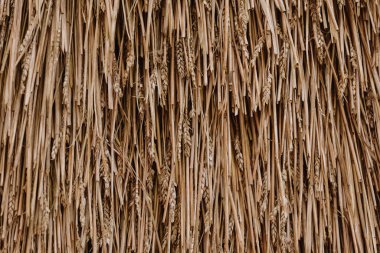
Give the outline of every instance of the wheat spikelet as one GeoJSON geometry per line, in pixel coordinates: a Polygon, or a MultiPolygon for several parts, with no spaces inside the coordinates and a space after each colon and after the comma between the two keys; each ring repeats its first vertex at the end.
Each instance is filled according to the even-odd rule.
{"type": "Polygon", "coordinates": [[[352,45],[350,48],[350,61],[352,66],[354,70],[357,70],[358,68],[358,60],[356,51],[353,47],[352,45]]]}
{"type": "Polygon", "coordinates": [[[151,248],[152,239],[153,229],[153,223],[151,218],[148,218],[147,221],[145,228],[145,232],[144,247],[144,253],[149,253],[151,248]]]}
{"type": "Polygon", "coordinates": [[[113,226],[113,220],[112,216],[110,203],[107,201],[106,201],[103,206],[103,217],[102,236],[102,242],[106,243],[106,244],[110,245],[112,238],[111,238],[113,226]]]}
{"type": "Polygon", "coordinates": [[[306,4],[308,5],[307,8],[309,8],[310,14],[312,21],[313,25],[319,23],[319,16],[318,11],[319,13],[317,1],[320,1],[318,0],[314,0],[316,1],[312,1],[309,5],[309,3],[306,4]]]}
{"type": "Polygon", "coordinates": [[[186,112],[184,117],[183,124],[183,145],[184,153],[185,157],[190,157],[191,148],[191,144],[190,127],[190,119],[187,113],[186,112]]]}
{"type": "Polygon", "coordinates": [[[293,241],[294,239],[294,235],[293,230],[291,225],[289,229],[289,234],[290,234],[287,239],[287,247],[289,252],[291,253],[295,252],[293,241]]]}
{"type": "Polygon", "coordinates": [[[133,46],[132,41],[128,41],[127,44],[127,50],[126,63],[127,73],[129,72],[130,68],[134,65],[135,59],[135,54],[133,46]]]}
{"type": "Polygon", "coordinates": [[[79,105],[79,109],[82,115],[85,115],[85,113],[84,113],[86,109],[83,105],[84,103],[85,86],[84,83],[84,74],[82,71],[82,80],[78,89],[78,98],[77,105],[79,105]]]}
{"type": "Polygon", "coordinates": [[[97,244],[93,246],[96,247],[97,249],[101,247],[102,247],[103,243],[102,232],[102,228],[100,223],[99,214],[97,210],[96,213],[96,226],[95,224],[96,230],[96,238],[97,244]]]}
{"type": "Polygon", "coordinates": [[[309,187],[312,188],[314,184],[314,179],[316,179],[310,176],[313,174],[314,166],[308,166],[306,173],[308,184],[309,182],[309,187]]]}
{"type": "Polygon", "coordinates": [[[9,4],[8,8],[10,8],[9,21],[9,27],[12,27],[14,20],[14,16],[15,4],[14,0],[10,0],[8,4],[9,4]]]}
{"type": "Polygon", "coordinates": [[[350,91],[352,95],[353,101],[351,104],[351,108],[354,114],[356,114],[355,106],[357,99],[357,91],[356,93],[357,85],[357,80],[358,62],[357,54],[356,52],[352,45],[351,44],[350,51],[350,61],[353,71],[353,73],[351,77],[350,78],[350,91]]]}
{"type": "Polygon", "coordinates": [[[338,2],[339,10],[343,9],[343,8],[345,5],[345,0],[338,0],[338,2]]]}
{"type": "Polygon", "coordinates": [[[264,221],[265,211],[266,213],[268,202],[268,179],[267,172],[265,172],[262,184],[261,195],[262,193],[260,200],[260,208],[259,219],[261,223],[264,221]]]}
{"type": "Polygon", "coordinates": [[[277,230],[278,232],[277,225],[278,208],[277,204],[273,209],[270,215],[270,222],[271,238],[272,244],[276,244],[277,238],[277,230]]]}
{"type": "Polygon", "coordinates": [[[190,73],[191,80],[194,87],[198,86],[197,85],[196,81],[195,66],[195,57],[193,41],[192,37],[189,38],[188,54],[189,60],[188,59],[189,63],[188,65],[189,67],[188,73],[190,73]]]}
{"type": "Polygon", "coordinates": [[[193,253],[194,251],[194,242],[195,240],[193,228],[191,228],[190,233],[190,240],[189,253],[193,253]]]}
{"type": "Polygon", "coordinates": [[[56,30],[53,43],[52,56],[54,66],[56,64],[57,64],[59,56],[60,45],[61,41],[61,21],[59,16],[56,26],[56,30]]]}
{"type": "Polygon", "coordinates": [[[215,23],[214,28],[214,39],[212,43],[212,46],[215,52],[214,51],[215,60],[218,61],[220,60],[220,34],[218,26],[215,23]]]}
{"type": "Polygon", "coordinates": [[[157,11],[158,10],[161,8],[161,0],[154,0],[153,5],[153,9],[157,11]]]}
{"type": "Polygon", "coordinates": [[[246,41],[245,34],[242,30],[242,28],[239,21],[235,19],[234,21],[236,33],[237,33],[236,37],[238,45],[239,45],[239,49],[240,49],[244,58],[244,60],[248,61],[249,59],[249,53],[247,48],[247,44],[246,41]]]}
{"type": "Polygon", "coordinates": [[[357,100],[357,95],[356,88],[358,84],[357,81],[356,73],[354,73],[352,77],[350,79],[350,91],[352,95],[352,104],[351,108],[353,113],[356,114],[355,105],[355,104],[357,100]]]}
{"type": "Polygon", "coordinates": [[[266,37],[262,36],[258,39],[257,43],[254,48],[251,61],[251,65],[254,66],[256,64],[256,60],[258,56],[262,50],[265,43],[265,38],[266,37]]]}
{"type": "Polygon", "coordinates": [[[275,26],[275,31],[277,35],[280,39],[284,40],[284,44],[285,43],[287,38],[285,34],[284,36],[284,34],[281,27],[279,23],[276,23],[275,26]]]}
{"type": "Polygon", "coordinates": [[[33,39],[33,36],[36,22],[34,17],[33,17],[29,25],[23,40],[19,48],[18,55],[20,55],[26,52],[33,39]]]}
{"type": "Polygon", "coordinates": [[[284,40],[284,41],[280,55],[279,61],[280,69],[280,76],[282,79],[286,79],[286,75],[287,69],[286,71],[287,66],[288,54],[289,48],[289,44],[287,41],[287,39],[284,40]]]}
{"type": "Polygon", "coordinates": [[[140,219],[141,215],[141,209],[140,196],[140,192],[139,181],[137,177],[134,182],[135,182],[134,193],[134,203],[136,210],[137,215],[140,219]]]}
{"type": "Polygon", "coordinates": [[[200,197],[202,197],[205,191],[207,183],[207,179],[208,175],[207,176],[207,171],[204,167],[199,173],[199,193],[198,193],[200,197]]]}
{"type": "Polygon", "coordinates": [[[231,238],[233,234],[234,230],[234,225],[235,227],[234,220],[231,215],[229,218],[228,226],[227,230],[228,229],[228,238],[229,240],[233,239],[231,238]]]}
{"type": "Polygon", "coordinates": [[[151,73],[149,81],[150,87],[148,88],[153,89],[156,87],[157,87],[157,82],[158,84],[157,77],[157,72],[155,68],[152,72],[152,75],[151,73]]]}
{"type": "Polygon", "coordinates": [[[296,29],[299,19],[298,16],[292,16],[294,17],[289,17],[290,26],[292,29],[296,29]]]}
{"type": "Polygon", "coordinates": [[[213,0],[204,0],[203,3],[207,11],[211,11],[211,1],[213,0]]]}
{"type": "Polygon", "coordinates": [[[168,193],[169,182],[170,176],[170,163],[169,165],[171,153],[169,152],[168,151],[166,158],[166,160],[160,174],[158,176],[159,192],[159,196],[161,203],[165,203],[168,193]]]}
{"type": "Polygon", "coordinates": [[[136,85],[137,101],[137,105],[140,118],[141,119],[143,119],[145,111],[145,100],[144,87],[142,83],[138,83],[140,84],[136,85]]]}
{"type": "Polygon", "coordinates": [[[185,68],[184,51],[182,39],[178,39],[176,43],[176,49],[177,69],[179,74],[181,78],[184,78],[185,76],[185,68]]]}
{"type": "Polygon", "coordinates": [[[324,61],[326,52],[325,51],[325,42],[323,34],[320,29],[317,29],[317,47],[318,55],[317,55],[319,63],[322,64],[324,61]]]}
{"type": "Polygon", "coordinates": [[[23,60],[22,66],[21,83],[20,90],[20,94],[24,94],[25,90],[25,83],[28,75],[30,64],[32,52],[33,46],[34,48],[35,40],[33,40],[32,44],[29,48],[26,55],[23,60]]]}
{"type": "Polygon", "coordinates": [[[148,191],[152,191],[153,190],[154,182],[154,177],[155,171],[152,169],[148,169],[148,173],[146,181],[146,186],[148,190],[148,191]]]}
{"type": "Polygon", "coordinates": [[[105,194],[107,196],[111,195],[110,194],[110,170],[109,166],[105,152],[102,152],[101,160],[100,173],[102,177],[104,182],[105,194]]]}
{"type": "Polygon", "coordinates": [[[168,242],[169,235],[168,232],[169,228],[167,226],[165,229],[165,232],[161,240],[161,242],[162,248],[166,250],[168,245],[167,246],[168,242]]]}
{"type": "Polygon", "coordinates": [[[285,195],[287,198],[288,194],[288,189],[287,187],[288,177],[286,168],[283,168],[281,171],[281,177],[283,184],[285,187],[285,195]]]}
{"type": "Polygon", "coordinates": [[[212,168],[213,166],[214,168],[214,143],[213,143],[211,138],[209,135],[208,141],[207,158],[208,166],[212,168]]]}
{"type": "Polygon", "coordinates": [[[184,121],[183,116],[181,113],[180,118],[178,123],[177,134],[177,157],[180,162],[181,159],[182,149],[182,145],[183,129],[184,121]]]}
{"type": "Polygon", "coordinates": [[[226,11],[225,7],[223,7],[221,15],[221,23],[223,24],[223,28],[225,26],[230,27],[231,25],[230,23],[231,21],[229,13],[226,13],[226,11]]]}
{"type": "Polygon", "coordinates": [[[147,144],[148,158],[148,159],[150,165],[154,160],[155,154],[154,145],[154,141],[152,141],[152,122],[150,118],[145,121],[146,128],[146,132],[145,136],[147,144]]]}
{"type": "Polygon", "coordinates": [[[180,220],[181,208],[181,204],[178,200],[178,204],[176,206],[174,221],[174,222],[172,225],[171,241],[175,247],[179,247],[180,239],[180,220]]]}
{"type": "Polygon", "coordinates": [[[266,83],[264,85],[262,93],[262,103],[265,105],[269,103],[271,93],[272,79],[272,75],[268,70],[268,74],[266,83]]]}
{"type": "Polygon", "coordinates": [[[161,104],[162,106],[166,106],[167,101],[168,89],[168,85],[169,81],[168,76],[168,62],[166,54],[164,52],[163,58],[161,64],[161,69],[160,67],[161,75],[162,92],[161,95],[161,104]]]}
{"type": "MultiPolygon", "coordinates": [[[[127,84],[128,77],[128,73],[126,69],[123,69],[121,75],[121,81],[122,89],[123,87],[124,89],[127,84]]],[[[131,86],[133,86],[132,84],[131,86]]]]}
{"type": "Polygon", "coordinates": [[[80,252],[84,251],[84,247],[83,245],[80,237],[77,237],[75,243],[75,249],[79,252],[80,252]]]}
{"type": "Polygon", "coordinates": [[[323,5],[323,0],[316,0],[316,7],[317,9],[319,22],[322,22],[322,18],[321,9],[323,5]]]}
{"type": "Polygon", "coordinates": [[[118,66],[115,54],[113,57],[112,64],[112,69],[113,83],[113,87],[116,94],[120,97],[124,96],[120,85],[120,77],[118,69],[118,66]]]}
{"type": "Polygon", "coordinates": [[[298,165],[297,167],[297,162],[290,158],[294,157],[292,156],[294,155],[292,151],[290,157],[289,161],[290,169],[290,174],[289,176],[292,181],[294,184],[294,186],[297,191],[299,190],[300,182],[299,183],[300,173],[298,165]]]}
{"type": "Polygon", "coordinates": [[[52,9],[53,5],[53,0],[48,0],[46,9],[45,10],[47,14],[47,24],[50,29],[52,21],[53,13],[52,9]]]}
{"type": "Polygon", "coordinates": [[[329,176],[329,180],[332,186],[333,193],[335,196],[337,187],[336,178],[336,172],[335,168],[332,167],[330,163],[329,176]]]}
{"type": "Polygon", "coordinates": [[[323,34],[320,28],[320,23],[319,25],[320,19],[320,10],[318,5],[319,3],[314,4],[313,2],[310,7],[313,26],[313,31],[315,39],[315,41],[317,49],[317,57],[320,64],[322,64],[324,60],[325,56],[325,42],[323,34]]]}
{"type": "Polygon", "coordinates": [[[70,90],[69,92],[70,86],[69,82],[70,72],[70,56],[68,53],[65,63],[65,71],[63,83],[63,103],[67,109],[69,107],[70,99],[69,101],[69,96],[70,90]]]}
{"type": "Polygon", "coordinates": [[[204,224],[204,230],[206,233],[210,233],[210,230],[212,222],[212,210],[210,198],[209,192],[208,188],[206,191],[205,189],[203,196],[205,204],[204,224]]]}
{"type": "Polygon", "coordinates": [[[287,212],[282,209],[281,212],[279,230],[280,230],[279,234],[280,238],[281,248],[282,252],[287,252],[288,250],[288,240],[286,228],[287,224],[288,216],[287,212]]]}
{"type": "Polygon", "coordinates": [[[242,31],[244,36],[244,38],[247,31],[247,27],[249,20],[248,12],[245,0],[240,0],[238,1],[238,5],[239,11],[238,9],[239,17],[239,22],[242,29],[242,31]]]}
{"type": "Polygon", "coordinates": [[[62,134],[58,133],[55,138],[53,144],[51,154],[51,159],[54,160],[55,160],[58,150],[59,147],[61,142],[61,135],[62,134]]]}
{"type": "Polygon", "coordinates": [[[149,1],[150,0],[143,0],[143,8],[144,12],[147,12],[148,11],[149,1]]]}
{"type": "Polygon", "coordinates": [[[8,197],[8,214],[7,221],[8,225],[11,225],[13,221],[16,208],[15,207],[15,195],[13,191],[14,190],[11,190],[8,197]]]}
{"type": "MultiPolygon", "coordinates": [[[[122,157],[120,156],[118,156],[116,160],[117,171],[116,174],[118,176],[120,176],[124,178],[125,177],[126,167],[124,166],[124,162],[122,157]]],[[[149,178],[149,175],[148,176],[149,178]]]]}
{"type": "Polygon", "coordinates": [[[375,99],[373,97],[372,91],[368,91],[370,92],[367,92],[365,100],[365,108],[367,113],[366,113],[368,125],[372,131],[373,128],[374,130],[375,124],[374,112],[373,105],[373,101],[371,100],[375,99]]]}
{"type": "MultiPolygon", "coordinates": [[[[303,128],[303,121],[302,114],[298,111],[297,112],[296,116],[297,118],[298,127],[302,133],[303,129],[302,131],[303,128]]],[[[298,110],[300,109],[296,109],[298,110]]]]}
{"type": "Polygon", "coordinates": [[[48,198],[47,200],[46,196],[43,196],[41,200],[40,200],[42,212],[41,213],[41,218],[40,216],[41,222],[41,230],[42,234],[46,234],[47,228],[48,228],[49,220],[49,216],[50,212],[48,198]]]}
{"type": "Polygon", "coordinates": [[[237,137],[235,139],[234,145],[235,155],[238,165],[239,168],[242,172],[244,169],[244,164],[243,155],[241,150],[241,146],[240,139],[241,138],[237,137]]]}
{"type": "Polygon", "coordinates": [[[343,74],[340,79],[338,85],[338,95],[340,99],[343,99],[345,90],[346,90],[347,84],[347,76],[344,74],[343,74]]]}
{"type": "Polygon", "coordinates": [[[80,224],[83,229],[85,224],[86,206],[85,187],[83,183],[80,186],[80,207],[79,216],[80,224]]]}
{"type": "Polygon", "coordinates": [[[104,12],[105,12],[106,8],[105,0],[99,0],[99,6],[101,11],[104,12]]]}
{"type": "Polygon", "coordinates": [[[249,58],[249,54],[247,46],[248,43],[246,38],[248,21],[249,21],[248,11],[246,7],[245,0],[239,0],[238,3],[238,13],[239,21],[237,25],[238,39],[244,57],[248,62],[249,58]]]}
{"type": "MultiPolygon", "coordinates": [[[[320,160],[319,153],[318,155],[316,151],[314,165],[314,172],[315,192],[318,192],[320,188],[320,160]]],[[[318,193],[317,197],[319,195],[318,193]]]]}
{"type": "Polygon", "coordinates": [[[171,223],[173,223],[175,219],[176,201],[177,196],[176,193],[176,185],[173,181],[171,184],[170,190],[169,205],[169,219],[171,223]]]}
{"type": "Polygon", "coordinates": [[[6,27],[7,27],[4,23],[1,27],[0,34],[0,51],[2,51],[4,47],[4,43],[6,34],[6,27]]]}
{"type": "MultiPolygon", "coordinates": [[[[65,137],[66,144],[70,144],[70,137],[71,135],[70,128],[67,124],[66,126],[65,137]]],[[[70,112],[68,115],[68,119],[70,116],[70,112]]]]}

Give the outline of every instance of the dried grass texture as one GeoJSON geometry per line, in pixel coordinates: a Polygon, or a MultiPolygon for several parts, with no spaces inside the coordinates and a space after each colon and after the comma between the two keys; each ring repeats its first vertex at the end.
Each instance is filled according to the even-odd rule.
{"type": "Polygon", "coordinates": [[[0,4],[0,200],[0,252],[380,252],[380,174],[379,170],[380,154],[380,2],[376,0],[230,0],[178,1],[172,0],[76,0],[2,0],[0,4]]]}

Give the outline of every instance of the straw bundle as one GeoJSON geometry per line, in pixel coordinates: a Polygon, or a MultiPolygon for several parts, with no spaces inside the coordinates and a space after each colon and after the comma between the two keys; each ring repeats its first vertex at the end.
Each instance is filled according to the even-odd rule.
{"type": "Polygon", "coordinates": [[[79,0],[2,0],[0,4],[0,146],[0,251],[6,252],[379,252],[380,234],[380,135],[380,2],[376,0],[236,0],[176,0],[79,0]]]}

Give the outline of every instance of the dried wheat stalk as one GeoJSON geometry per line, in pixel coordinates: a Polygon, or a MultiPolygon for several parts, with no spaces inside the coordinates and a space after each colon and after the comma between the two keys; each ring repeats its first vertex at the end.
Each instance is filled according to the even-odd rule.
{"type": "Polygon", "coordinates": [[[78,1],[56,0],[2,0],[0,4],[0,174],[0,252],[370,252],[379,252],[380,238],[380,103],[380,2],[352,0],[207,0],[197,1],[151,0],[78,1]]]}

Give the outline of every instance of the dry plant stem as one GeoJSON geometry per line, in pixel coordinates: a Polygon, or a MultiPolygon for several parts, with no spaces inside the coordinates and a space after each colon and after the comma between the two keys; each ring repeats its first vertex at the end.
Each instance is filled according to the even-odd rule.
{"type": "Polygon", "coordinates": [[[379,252],[380,238],[380,103],[380,1],[338,0],[205,0],[199,1],[151,0],[98,0],[31,0],[27,1],[1,0],[0,6],[0,252],[296,252],[379,252]]]}

